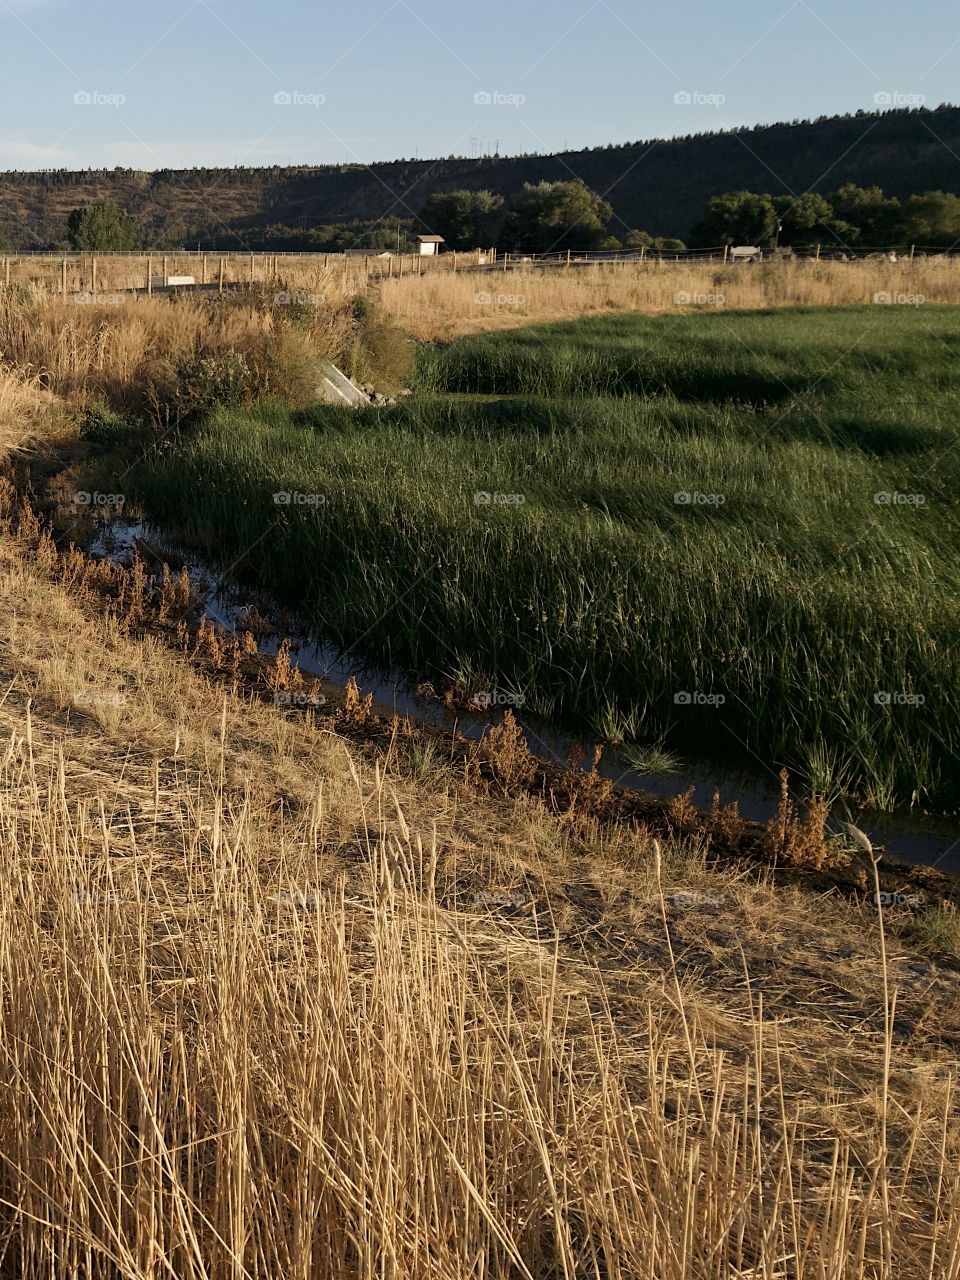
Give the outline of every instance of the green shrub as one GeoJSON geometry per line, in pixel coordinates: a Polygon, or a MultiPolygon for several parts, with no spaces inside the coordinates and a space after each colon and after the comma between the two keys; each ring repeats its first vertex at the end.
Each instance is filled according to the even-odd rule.
{"type": "Polygon", "coordinates": [[[3,302],[15,305],[27,305],[33,302],[33,295],[29,287],[21,282],[13,282],[9,284],[0,284],[0,298],[3,302]]]}
{"type": "Polygon", "coordinates": [[[319,380],[319,358],[308,333],[298,328],[284,327],[266,338],[257,359],[255,373],[256,390],[258,394],[280,399],[291,408],[303,408],[317,399],[319,380]]]}
{"type": "Polygon", "coordinates": [[[196,355],[177,363],[175,374],[174,400],[177,416],[182,420],[199,419],[217,408],[239,408],[252,401],[254,389],[254,378],[249,364],[242,352],[231,350],[196,355]]]}
{"type": "Polygon", "coordinates": [[[347,371],[354,380],[360,382],[369,381],[385,392],[397,391],[408,384],[413,375],[415,359],[415,347],[400,330],[380,315],[374,302],[367,295],[356,295],[351,304],[353,336],[347,358],[347,371]]]}
{"type": "Polygon", "coordinates": [[[103,404],[97,404],[87,407],[79,424],[79,433],[82,439],[107,447],[113,447],[119,444],[130,435],[131,424],[122,416],[103,404]]]}
{"type": "Polygon", "coordinates": [[[907,931],[908,937],[922,947],[956,959],[960,957],[960,913],[955,906],[947,901],[930,910],[919,915],[907,931]]]}

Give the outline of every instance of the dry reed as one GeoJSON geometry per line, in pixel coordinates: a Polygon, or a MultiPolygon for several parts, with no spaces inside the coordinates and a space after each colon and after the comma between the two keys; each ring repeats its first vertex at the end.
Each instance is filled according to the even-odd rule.
{"type": "MultiPolygon", "coordinates": [[[[521,887],[548,878],[560,827],[528,808],[439,801],[364,764],[343,741],[276,711],[220,695],[147,639],[135,642],[81,607],[6,548],[0,561],[0,658],[7,691],[0,711],[0,973],[0,1251],[16,1276],[397,1278],[540,1277],[795,1277],[956,1279],[960,1271],[960,1184],[956,1103],[946,1060],[894,1039],[895,982],[872,956],[850,980],[877,990],[876,1010],[846,1026],[818,984],[783,1022],[767,1009],[769,981],[754,991],[749,952],[765,928],[810,927],[810,902],[793,908],[778,898],[744,918],[744,978],[724,1000],[708,994],[681,960],[680,921],[665,896],[676,866],[595,867],[615,934],[602,962],[560,923],[551,906],[515,922],[478,909],[459,888],[473,863],[501,877],[511,865],[521,887]],[[646,940],[634,953],[629,930],[646,940]]],[[[732,877],[704,884],[749,897],[732,877]]]]}

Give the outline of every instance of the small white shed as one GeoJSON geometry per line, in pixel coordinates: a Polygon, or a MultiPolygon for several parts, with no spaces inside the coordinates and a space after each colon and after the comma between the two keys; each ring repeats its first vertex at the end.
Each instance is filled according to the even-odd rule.
{"type": "Polygon", "coordinates": [[[420,256],[432,256],[440,253],[440,247],[445,241],[444,237],[435,235],[421,235],[417,237],[420,256]]]}

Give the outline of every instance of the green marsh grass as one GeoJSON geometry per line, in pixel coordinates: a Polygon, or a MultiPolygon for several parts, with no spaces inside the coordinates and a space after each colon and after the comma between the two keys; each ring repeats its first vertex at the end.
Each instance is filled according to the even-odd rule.
{"type": "Polygon", "coordinates": [[[955,754],[960,736],[960,524],[960,308],[876,308],[597,319],[465,341],[421,359],[420,385],[434,388],[392,408],[353,412],[324,406],[296,413],[275,405],[221,414],[141,467],[131,485],[153,515],[226,564],[236,561],[340,644],[427,676],[463,668],[482,671],[577,729],[637,723],[645,740],[775,773],[780,764],[840,780],[852,794],[949,810],[960,801],[955,754]],[[276,505],[278,491],[323,495],[321,503],[276,505]],[[447,394],[460,391],[508,397],[487,401],[447,394]]]}

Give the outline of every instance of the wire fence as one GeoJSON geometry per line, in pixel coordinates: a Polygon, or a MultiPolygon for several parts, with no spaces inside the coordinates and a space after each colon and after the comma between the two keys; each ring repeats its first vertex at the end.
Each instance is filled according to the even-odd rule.
{"type": "Polygon", "coordinates": [[[0,286],[18,286],[84,301],[110,293],[138,296],[182,290],[219,293],[241,289],[273,289],[282,300],[285,293],[292,300],[319,296],[332,278],[347,288],[363,289],[368,282],[443,274],[525,271],[644,270],[683,263],[733,269],[758,264],[798,261],[847,262],[952,259],[960,255],[960,248],[920,245],[860,248],[818,244],[795,248],[765,249],[753,246],[720,246],[692,249],[579,250],[566,249],[545,253],[502,253],[493,248],[435,254],[289,251],[264,253],[183,250],[154,253],[139,251],[96,253],[73,251],[0,251],[0,286]]]}

